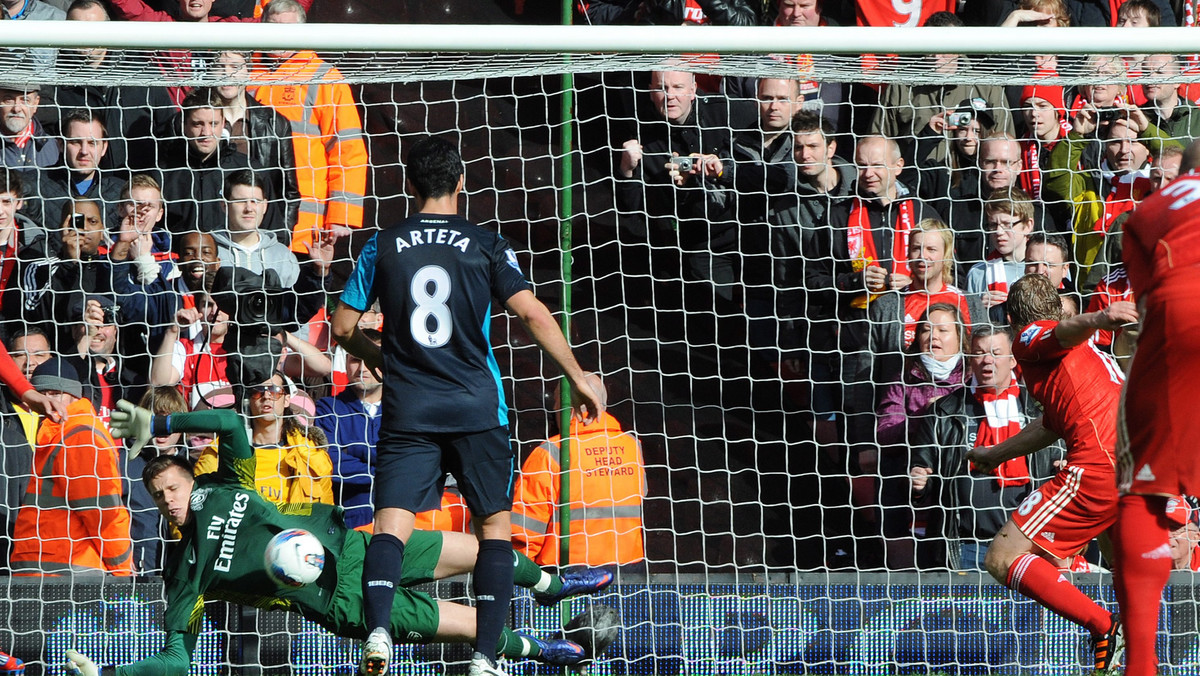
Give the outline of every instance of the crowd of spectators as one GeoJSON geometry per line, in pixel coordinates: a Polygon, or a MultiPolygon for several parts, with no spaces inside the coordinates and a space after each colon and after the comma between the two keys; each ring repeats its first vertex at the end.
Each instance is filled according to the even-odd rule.
{"type": "MultiPolygon", "coordinates": [[[[1178,174],[1181,148],[1200,134],[1200,116],[1186,86],[1111,84],[1132,72],[1175,74],[1190,66],[1169,53],[1130,58],[1094,57],[1086,63],[1098,83],[1067,88],[1038,81],[1057,67],[1054,57],[1038,57],[1025,86],[895,85],[698,75],[680,69],[635,75],[626,110],[601,111],[637,121],[625,136],[609,138],[614,203],[654,249],[676,251],[687,310],[743,321],[752,353],[801,393],[793,403],[819,441],[823,482],[851,485],[822,495],[852,495],[853,519],[827,528],[827,565],[979,567],[981,549],[1013,506],[1055,469],[1053,451],[984,475],[964,463],[970,445],[1002,441],[1036,416],[1013,368],[1005,302],[1008,286],[1024,274],[1044,274],[1061,290],[1064,313],[1087,311],[1130,296],[1120,265],[1120,224],[1139,201],[1178,174]]],[[[161,568],[164,531],[139,480],[140,468],[153,454],[188,454],[200,473],[212,470],[213,440],[171,434],[132,457],[104,429],[117,400],[129,399],[160,413],[237,405],[250,416],[258,488],[270,501],[340,503],[351,526],[369,528],[372,449],[378,434],[381,383],[329,340],[323,312],[339,291],[330,268],[349,257],[350,234],[363,223],[369,164],[359,108],[336,68],[311,51],[197,54],[162,51],[153,56],[167,74],[206,70],[244,83],[206,88],[108,85],[47,86],[11,79],[0,81],[0,326],[8,354],[35,391],[60,403],[66,417],[44,417],[12,391],[3,404],[5,569],[19,574],[150,574],[161,568]],[[228,300],[238,280],[273,289],[295,324],[273,334],[279,348],[267,373],[243,367],[244,333],[228,300]]],[[[586,4],[586,18],[597,23],[776,25],[1171,25],[1175,12],[1158,0],[907,3],[838,3],[803,0],[613,0],[586,4]]],[[[2,1],[9,19],[304,22],[311,1],[188,0],[156,9],[141,0],[77,0],[58,8],[45,0],[2,1]]],[[[30,51],[38,65],[98,69],[128,56],[100,49],[30,51]]],[[[953,73],[972,68],[965,56],[931,55],[930,72],[953,73]]],[[[1122,355],[1122,336],[1106,335],[1096,345],[1122,355]]],[[[364,325],[374,337],[383,318],[367,312],[364,325]]]]}
{"type": "MultiPolygon", "coordinates": [[[[1008,287],[1024,274],[1045,274],[1060,291],[1065,315],[1094,310],[1129,296],[1120,261],[1120,225],[1141,200],[1177,175],[1182,148],[1198,137],[1189,85],[1133,83],[1129,78],[1146,73],[1176,76],[1196,68],[1185,56],[1167,54],[1079,57],[1038,56],[1010,66],[1027,81],[1007,86],[964,82],[960,75],[976,66],[966,55],[934,54],[927,56],[928,84],[807,81],[813,57],[768,57],[794,60],[801,78],[773,79],[660,70],[634,78],[624,117],[638,120],[633,129],[610,128],[617,207],[624,218],[639,222],[652,248],[667,244],[684,250],[682,277],[719,317],[732,308],[749,323],[748,345],[785,382],[802,383],[792,409],[809,413],[822,458],[823,504],[831,514],[848,494],[853,519],[823,523],[828,566],[979,566],[981,548],[1026,493],[1055,470],[1055,449],[998,475],[976,472],[964,459],[967,448],[985,438],[996,444],[1038,416],[1011,369],[1011,331],[1005,306],[1008,287]],[[1050,83],[1065,65],[1097,79],[1073,87],[1050,83]],[[926,429],[937,407],[963,424],[926,429]]],[[[895,3],[806,0],[672,2],[588,2],[585,15],[593,23],[815,26],[850,24],[882,26],[1102,26],[1106,27],[1190,25],[1194,10],[1155,0],[1097,3],[1078,0],[895,3]]],[[[1129,342],[1102,333],[1099,348],[1126,356],[1129,342]]]]}

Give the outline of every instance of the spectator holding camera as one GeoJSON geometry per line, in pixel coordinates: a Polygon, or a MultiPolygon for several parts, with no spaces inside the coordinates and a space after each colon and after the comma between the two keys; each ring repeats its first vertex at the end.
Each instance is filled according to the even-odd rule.
{"type": "Polygon", "coordinates": [[[1051,153],[1044,187],[1048,195],[1073,205],[1072,225],[1075,236],[1074,256],[1078,273],[1075,278],[1083,280],[1104,244],[1106,235],[1118,216],[1133,209],[1151,190],[1149,175],[1149,156],[1161,153],[1164,145],[1178,145],[1152,124],[1142,110],[1133,105],[1104,110],[1087,107],[1076,113],[1072,131],[1051,153]],[[1103,156],[1095,170],[1079,170],[1085,150],[1093,137],[1103,144],[1103,156]],[[1107,117],[1107,124],[1100,123],[1107,117]]]}
{"type": "Polygon", "coordinates": [[[44,325],[47,332],[56,337],[56,346],[62,353],[70,353],[73,341],[68,328],[83,320],[82,313],[85,296],[108,294],[111,286],[111,264],[101,251],[106,235],[102,204],[97,201],[79,198],[65,203],[58,230],[28,246],[21,255],[29,261],[22,272],[24,315],[27,321],[44,325]]]}
{"type": "MultiPolygon", "coordinates": [[[[945,112],[962,101],[980,100],[982,106],[992,111],[994,131],[1013,131],[1012,117],[1004,104],[1006,100],[1004,88],[998,85],[970,84],[923,84],[915,85],[891,83],[881,92],[880,105],[871,124],[871,133],[884,135],[900,143],[903,154],[910,163],[914,158],[914,141],[934,116],[945,112]]],[[[971,70],[970,58],[957,54],[936,54],[929,56],[928,67],[935,72],[950,75],[971,70]]],[[[932,26],[962,26],[963,22],[948,12],[939,12],[923,25],[932,26]]],[[[940,162],[946,158],[948,150],[942,147],[929,159],[940,162]]]]}
{"type": "Polygon", "coordinates": [[[712,283],[719,302],[733,303],[740,272],[737,259],[739,230],[732,208],[733,191],[716,184],[730,155],[731,135],[728,102],[722,99],[698,96],[695,75],[685,71],[652,71],[649,96],[653,109],[638,128],[638,138],[625,141],[619,156],[616,199],[619,210],[647,214],[647,235],[652,246],[683,246],[686,279],[712,283]]]}
{"type": "Polygon", "coordinates": [[[118,401],[124,398],[139,398],[146,384],[148,372],[129,368],[118,347],[120,341],[121,309],[110,296],[88,296],[80,311],[83,320],[70,327],[75,349],[63,359],[73,367],[85,386],[84,395],[92,400],[96,413],[106,424],[118,401]]]}

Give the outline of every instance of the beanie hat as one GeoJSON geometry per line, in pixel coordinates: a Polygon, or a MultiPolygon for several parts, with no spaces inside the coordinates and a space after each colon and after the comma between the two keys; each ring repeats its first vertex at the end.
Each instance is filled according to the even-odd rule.
{"type": "Polygon", "coordinates": [[[1050,103],[1057,110],[1062,112],[1065,108],[1063,86],[1044,84],[1026,85],[1022,90],[1020,98],[1020,102],[1023,106],[1030,98],[1040,98],[1050,103]]]}
{"type": "Polygon", "coordinates": [[[31,384],[38,392],[55,391],[65,392],[76,397],[82,397],[82,384],[79,379],[76,369],[69,363],[58,357],[53,357],[37,367],[33,372],[30,379],[31,384]]]}

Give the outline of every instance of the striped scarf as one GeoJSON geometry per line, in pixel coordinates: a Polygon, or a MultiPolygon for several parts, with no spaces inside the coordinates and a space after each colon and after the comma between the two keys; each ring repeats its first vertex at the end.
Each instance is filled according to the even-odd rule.
{"type": "MultiPolygon", "coordinates": [[[[985,418],[981,421],[975,443],[976,448],[993,446],[1014,436],[1022,429],[1019,401],[1019,387],[1015,378],[1008,388],[999,393],[974,385],[971,390],[977,402],[984,408],[985,418]]],[[[1001,487],[1024,485],[1030,482],[1029,470],[1025,455],[1005,461],[998,466],[993,473],[1001,487]]]]}

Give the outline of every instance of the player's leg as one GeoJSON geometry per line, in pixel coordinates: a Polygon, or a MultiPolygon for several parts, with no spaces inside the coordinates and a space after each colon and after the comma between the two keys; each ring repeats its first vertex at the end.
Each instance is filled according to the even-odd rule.
{"type": "Polygon", "coordinates": [[[506,426],[482,432],[458,435],[446,441],[443,447],[444,466],[456,477],[465,502],[470,510],[479,544],[472,580],[476,601],[476,628],[475,653],[472,659],[472,673],[484,667],[493,668],[497,656],[496,646],[505,626],[511,601],[514,576],[511,536],[511,513],[516,464],[506,426]]]}
{"type": "Polygon", "coordinates": [[[1165,514],[1166,498],[1161,496],[1125,495],[1120,498],[1118,516],[1113,531],[1116,569],[1115,584],[1126,632],[1126,675],[1131,676],[1153,676],[1157,671],[1158,663],[1155,646],[1162,592],[1170,574],[1172,563],[1169,544],[1169,527],[1165,514]]]}
{"type": "MultiPolygon", "coordinates": [[[[494,649],[497,654],[512,659],[535,659],[549,664],[562,665],[576,664],[585,658],[584,651],[579,644],[563,639],[541,639],[503,627],[494,649]]],[[[477,616],[475,608],[445,601],[437,601],[438,619],[434,641],[449,642],[474,643],[476,639],[477,616]]],[[[493,673],[504,674],[497,669],[493,673]]]]}
{"type": "MultiPolygon", "coordinates": [[[[540,604],[550,605],[568,597],[598,592],[608,586],[614,578],[613,572],[602,568],[580,567],[566,570],[560,575],[553,575],[545,571],[532,560],[520,552],[514,550],[513,581],[516,586],[531,589],[540,604]]],[[[473,536],[462,533],[443,532],[439,534],[441,538],[441,551],[434,569],[434,579],[438,579],[473,572],[479,549],[479,541],[473,536]]],[[[417,530],[413,536],[414,540],[419,536],[423,538],[427,535],[417,530]]]]}
{"type": "Polygon", "coordinates": [[[997,534],[985,557],[985,567],[998,582],[1033,599],[1057,614],[1084,627],[1094,635],[1104,635],[1112,629],[1113,621],[1110,613],[1076,588],[1060,571],[1057,567],[1041,555],[1041,551],[1010,519],[997,534]]]}
{"type": "Polygon", "coordinates": [[[374,532],[370,539],[363,564],[362,583],[364,622],[370,633],[365,643],[360,671],[370,676],[381,676],[387,673],[391,659],[391,648],[394,637],[390,635],[390,619],[396,591],[403,576],[404,545],[411,535],[415,519],[415,512],[433,508],[440,503],[442,480],[439,448],[428,440],[417,436],[385,433],[378,446],[376,466],[374,532]]]}

